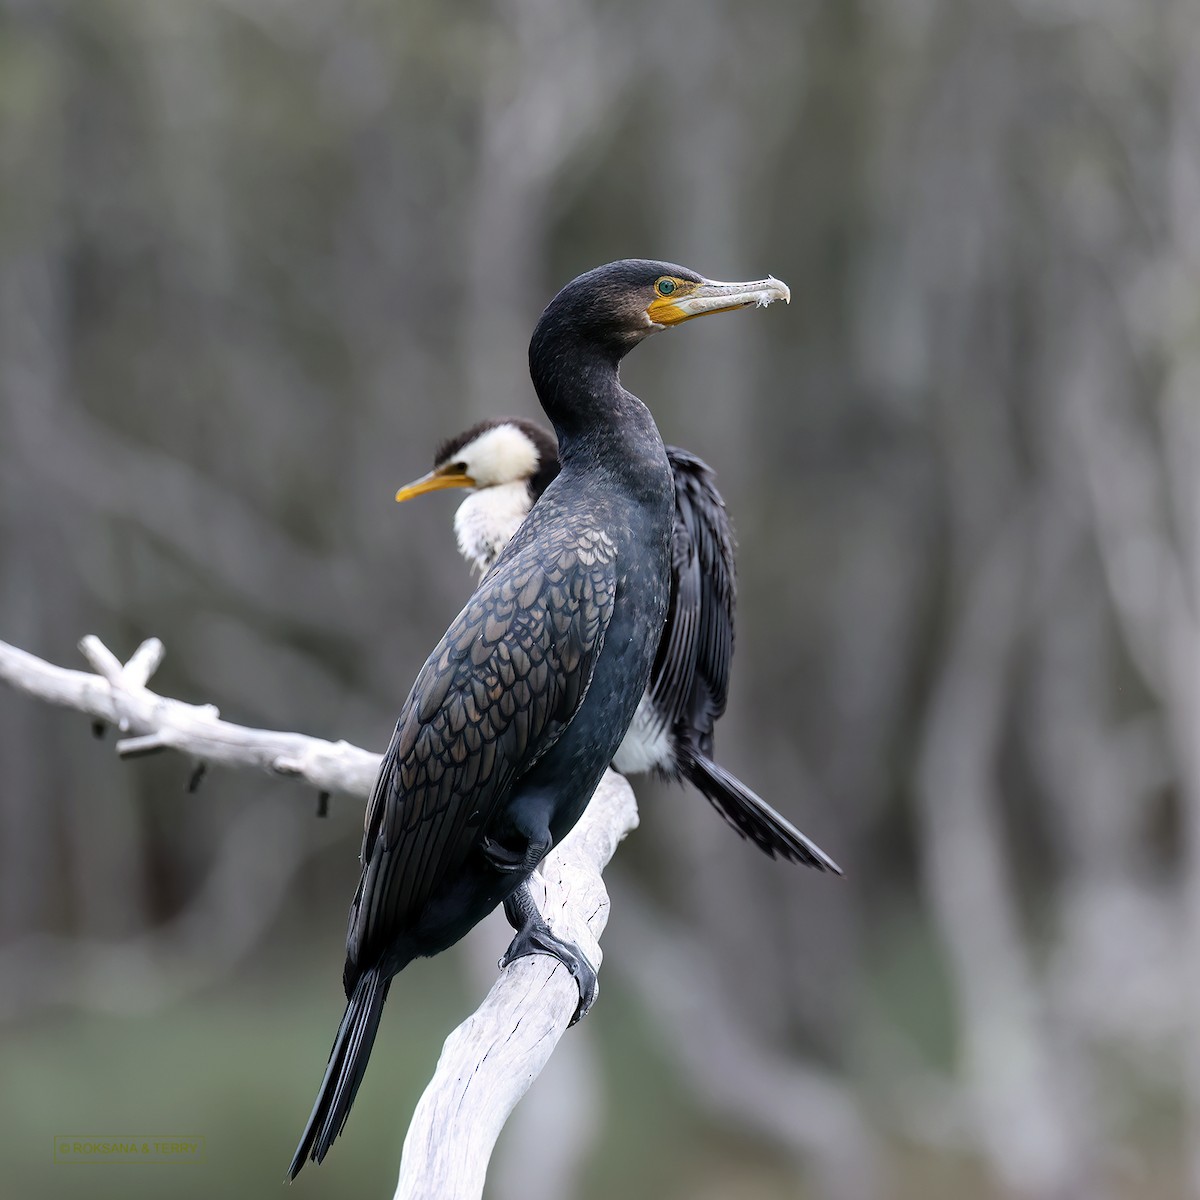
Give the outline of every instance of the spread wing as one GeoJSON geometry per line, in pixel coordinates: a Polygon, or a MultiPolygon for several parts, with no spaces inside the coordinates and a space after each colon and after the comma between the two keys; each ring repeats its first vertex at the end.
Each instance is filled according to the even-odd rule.
{"type": "Polygon", "coordinates": [[[525,529],[485,579],[421,670],[401,713],[368,806],[362,855],[363,873],[351,908],[348,937],[347,980],[357,977],[359,965],[374,962],[393,939],[410,925],[445,875],[459,867],[516,781],[552,746],[573,719],[587,692],[613,610],[616,590],[615,548],[601,530],[559,522],[555,527],[542,524],[538,542],[525,529]],[[560,547],[546,549],[549,529],[554,528],[560,547]]]}
{"type": "Polygon", "coordinates": [[[667,620],[656,657],[648,691],[657,711],[664,715],[668,727],[681,724],[702,753],[711,754],[713,725],[725,710],[733,649],[736,576],[732,528],[711,469],[700,458],[678,447],[666,447],[674,475],[676,510],[672,552],[671,592],[667,620]]]}

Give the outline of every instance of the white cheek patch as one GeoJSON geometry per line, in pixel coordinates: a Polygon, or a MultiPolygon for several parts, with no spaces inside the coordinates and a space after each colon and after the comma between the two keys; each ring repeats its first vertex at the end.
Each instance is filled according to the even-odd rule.
{"type": "Polygon", "coordinates": [[[464,464],[477,488],[485,489],[528,479],[535,473],[538,463],[537,451],[527,436],[512,425],[503,424],[487,431],[467,447],[458,457],[464,464]]]}

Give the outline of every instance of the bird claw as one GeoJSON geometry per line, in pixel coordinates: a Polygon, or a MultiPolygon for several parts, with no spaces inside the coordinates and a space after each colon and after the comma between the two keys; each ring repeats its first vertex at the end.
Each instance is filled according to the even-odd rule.
{"type": "Polygon", "coordinates": [[[519,958],[539,954],[546,954],[556,959],[566,967],[577,983],[580,999],[569,1025],[574,1025],[588,1014],[597,997],[599,988],[597,972],[576,944],[557,937],[543,921],[527,925],[516,934],[498,965],[502,970],[519,958]]]}
{"type": "Polygon", "coordinates": [[[498,871],[508,873],[523,872],[528,873],[532,868],[527,853],[518,853],[504,846],[493,838],[484,836],[480,843],[481,850],[491,866],[498,871]]]}

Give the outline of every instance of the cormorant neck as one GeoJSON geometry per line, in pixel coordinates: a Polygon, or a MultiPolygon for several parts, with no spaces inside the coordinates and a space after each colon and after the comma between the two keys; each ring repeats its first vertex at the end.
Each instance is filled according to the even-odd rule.
{"type": "Polygon", "coordinates": [[[605,345],[575,336],[571,331],[550,327],[543,321],[534,332],[529,351],[530,374],[540,402],[555,428],[561,444],[565,435],[583,434],[593,426],[607,423],[613,399],[621,392],[618,369],[622,354],[605,345]]]}
{"type": "Polygon", "coordinates": [[[662,445],[652,418],[640,400],[622,388],[617,367],[631,345],[618,346],[580,337],[573,331],[540,323],[530,343],[530,373],[539,399],[558,436],[560,460],[564,467],[576,462],[598,465],[607,462],[624,474],[643,458],[653,444],[662,445]]]}

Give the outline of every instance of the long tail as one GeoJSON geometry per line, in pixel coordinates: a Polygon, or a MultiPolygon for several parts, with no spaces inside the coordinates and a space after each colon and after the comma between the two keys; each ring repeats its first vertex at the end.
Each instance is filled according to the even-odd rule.
{"type": "Polygon", "coordinates": [[[712,804],[726,821],[742,836],[752,841],[763,853],[841,875],[841,869],[827,854],[733,775],[695,748],[684,743],[677,749],[680,771],[712,804]]]}
{"type": "Polygon", "coordinates": [[[288,1171],[288,1179],[293,1180],[309,1158],[320,1164],[344,1126],[364,1074],[377,1032],[391,980],[383,977],[377,968],[370,968],[359,978],[351,995],[332,1048],[327,1068],[308,1122],[288,1171]]]}

